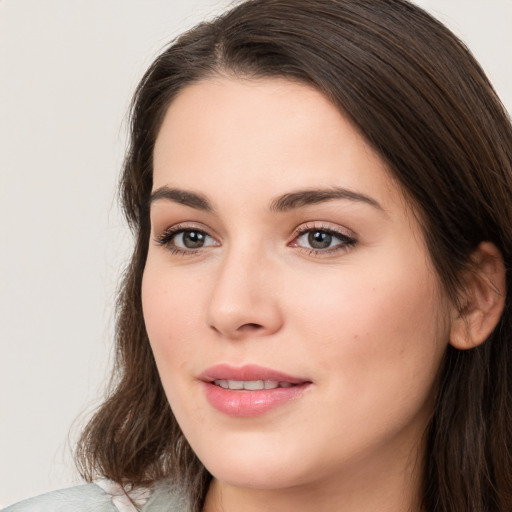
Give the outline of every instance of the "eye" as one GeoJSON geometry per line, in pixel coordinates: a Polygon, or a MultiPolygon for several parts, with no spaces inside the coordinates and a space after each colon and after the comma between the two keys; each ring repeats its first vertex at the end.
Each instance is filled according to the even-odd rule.
{"type": "Polygon", "coordinates": [[[182,248],[189,249],[195,249],[203,247],[208,245],[212,245],[211,241],[214,241],[210,236],[205,233],[201,231],[195,230],[185,230],[175,234],[172,239],[175,245],[182,248]]]}
{"type": "Polygon", "coordinates": [[[316,227],[302,226],[297,231],[296,236],[290,245],[294,247],[304,248],[314,254],[329,253],[337,251],[355,245],[356,241],[354,238],[332,228],[322,227],[316,227]]]}
{"type": "Polygon", "coordinates": [[[219,244],[214,238],[204,231],[196,228],[186,228],[179,226],[174,226],[164,232],[161,236],[156,239],[157,244],[166,247],[174,253],[185,254],[190,254],[195,252],[200,249],[211,246],[215,246],[219,244]]]}
{"type": "Polygon", "coordinates": [[[333,241],[336,241],[336,237],[330,233],[323,231],[318,230],[314,231],[310,231],[297,239],[303,244],[307,242],[311,248],[316,249],[327,249],[331,247],[333,241]]]}

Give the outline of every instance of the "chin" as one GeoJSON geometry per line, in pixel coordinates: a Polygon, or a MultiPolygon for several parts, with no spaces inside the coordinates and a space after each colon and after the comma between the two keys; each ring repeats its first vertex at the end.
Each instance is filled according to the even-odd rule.
{"type": "Polygon", "coordinates": [[[304,484],[306,479],[302,476],[300,472],[291,472],[289,467],[285,467],[281,462],[278,466],[266,464],[262,467],[261,465],[248,463],[235,466],[222,462],[220,463],[214,463],[211,467],[207,467],[214,478],[223,483],[238,488],[265,490],[273,490],[289,488],[299,485],[304,484]]]}
{"type": "Polygon", "coordinates": [[[315,464],[303,464],[308,457],[301,448],[301,443],[284,443],[282,439],[276,440],[270,435],[259,432],[255,435],[233,435],[228,439],[210,440],[209,446],[198,447],[196,453],[209,472],[218,480],[235,487],[267,490],[287,488],[306,483],[311,476],[317,473],[314,468],[315,464]]]}

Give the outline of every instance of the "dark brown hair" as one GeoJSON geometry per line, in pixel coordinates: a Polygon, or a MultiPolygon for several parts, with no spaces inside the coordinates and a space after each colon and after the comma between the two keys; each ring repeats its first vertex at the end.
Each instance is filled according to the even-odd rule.
{"type": "MultiPolygon", "coordinates": [[[[254,77],[283,77],[309,84],[323,93],[348,116],[385,161],[410,200],[420,220],[433,263],[449,296],[456,302],[463,272],[468,269],[471,254],[482,240],[492,241],[500,250],[506,263],[508,289],[512,289],[512,132],[509,118],[485,75],[465,46],[445,27],[422,10],[404,0],[247,0],[211,22],[200,24],[177,39],[153,63],[138,86],[133,103],[130,145],[121,182],[122,203],[136,240],[133,256],[126,272],[118,302],[117,335],[117,375],[111,394],[86,428],[77,451],[83,474],[89,479],[98,474],[122,483],[145,485],[167,477],[183,485],[199,511],[210,477],[193,453],[175,421],[161,385],[144,326],[140,290],[149,238],[148,200],[152,185],[152,157],[154,142],[166,109],[177,93],[187,85],[215,75],[254,77]]],[[[500,323],[484,345],[464,352],[448,347],[440,372],[436,406],[428,430],[422,489],[424,509],[429,512],[504,512],[512,509],[512,310],[508,297],[500,323]]]]}

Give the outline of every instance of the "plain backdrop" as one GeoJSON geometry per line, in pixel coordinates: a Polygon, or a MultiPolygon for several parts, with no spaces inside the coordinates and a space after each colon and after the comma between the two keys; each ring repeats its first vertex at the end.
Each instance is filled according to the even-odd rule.
{"type": "MultiPolygon", "coordinates": [[[[0,507],[29,496],[80,482],[70,453],[83,421],[98,402],[109,374],[115,289],[131,245],[130,234],[124,225],[116,201],[116,183],[124,151],[128,105],[135,86],[147,66],[172,37],[202,19],[218,14],[230,2],[221,0],[0,0],[0,397],[0,507]]],[[[417,0],[453,29],[470,47],[487,72],[508,109],[512,112],[512,0],[417,0]]]]}

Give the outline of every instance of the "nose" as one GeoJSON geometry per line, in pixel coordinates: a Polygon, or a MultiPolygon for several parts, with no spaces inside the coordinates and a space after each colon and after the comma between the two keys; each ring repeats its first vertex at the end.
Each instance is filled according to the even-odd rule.
{"type": "Polygon", "coordinates": [[[262,336],[274,334],[281,328],[283,321],[278,299],[278,284],[276,280],[276,268],[269,259],[249,248],[245,251],[232,248],[226,255],[218,267],[212,293],[207,312],[207,321],[210,327],[220,335],[232,339],[239,339],[254,336],[262,336]]]}

